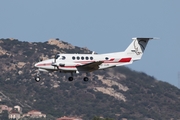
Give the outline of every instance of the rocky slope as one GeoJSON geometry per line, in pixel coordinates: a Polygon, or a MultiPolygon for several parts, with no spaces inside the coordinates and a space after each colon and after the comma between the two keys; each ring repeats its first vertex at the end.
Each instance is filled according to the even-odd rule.
{"type": "Polygon", "coordinates": [[[70,74],[50,73],[42,73],[42,79],[39,83],[35,82],[34,77],[36,74],[36,70],[33,65],[40,60],[43,59],[53,58],[56,53],[89,53],[93,52],[85,48],[81,48],[60,40],[55,39],[51,39],[44,43],[38,42],[34,42],[32,43],[19,41],[15,39],[0,39],[0,90],[0,96],[2,99],[1,104],[5,104],[10,106],[19,105],[24,108],[23,109],[24,114],[29,110],[35,109],[41,111],[46,114],[56,117],[64,116],[78,116],[84,118],[84,120],[89,120],[96,116],[110,117],[116,120],[127,119],[139,120],[150,119],[158,120],[171,119],[180,119],[180,91],[175,87],[167,83],[156,80],[155,78],[142,72],[137,72],[125,67],[121,67],[110,69],[97,71],[90,74],[90,81],[84,82],[82,79],[83,74],[76,76],[74,81],[70,82],[66,79],[70,74]]]}

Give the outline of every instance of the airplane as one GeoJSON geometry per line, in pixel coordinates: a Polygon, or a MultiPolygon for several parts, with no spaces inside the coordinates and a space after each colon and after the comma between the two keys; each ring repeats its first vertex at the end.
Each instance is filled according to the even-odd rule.
{"type": "Polygon", "coordinates": [[[34,66],[38,68],[38,70],[37,74],[35,78],[35,81],[39,82],[40,80],[40,71],[49,72],[59,71],[61,73],[71,73],[71,75],[68,79],[69,81],[73,81],[73,75],[76,73],[86,73],[86,77],[83,78],[84,81],[88,81],[89,79],[87,76],[88,73],[91,72],[98,70],[103,70],[109,68],[111,68],[124,65],[132,64],[133,62],[141,59],[149,40],[154,39],[156,38],[139,38],[135,37],[137,38],[132,38],[133,41],[131,43],[124,52],[117,52],[101,54],[95,54],[94,52],[91,54],[56,54],[54,58],[38,62],[34,66]]]}

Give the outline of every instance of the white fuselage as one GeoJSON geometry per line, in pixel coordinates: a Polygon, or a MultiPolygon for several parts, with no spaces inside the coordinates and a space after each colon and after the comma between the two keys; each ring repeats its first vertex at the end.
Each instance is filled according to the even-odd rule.
{"type": "Polygon", "coordinates": [[[133,38],[133,40],[126,50],[122,52],[118,52],[102,54],[93,54],[95,53],[89,54],[57,54],[54,59],[45,60],[37,63],[36,62],[35,67],[39,68],[39,70],[44,71],[51,71],[70,72],[74,72],[78,73],[83,71],[88,72],[94,71],[100,69],[104,69],[119,66],[130,64],[132,64],[134,60],[135,61],[140,60],[143,54],[147,44],[149,40],[154,39],[152,38],[133,38]]]}
{"type": "Polygon", "coordinates": [[[58,70],[58,69],[65,72],[66,71],[71,71],[82,72],[82,70],[80,70],[79,71],[78,66],[84,65],[95,61],[103,61],[102,64],[99,65],[99,69],[104,69],[112,67],[124,65],[129,64],[132,62],[132,58],[127,56],[125,57],[123,57],[124,52],[116,52],[118,53],[100,54],[58,54],[59,56],[56,60],[54,59],[50,59],[39,62],[34,66],[38,67],[38,68],[43,71],[47,70],[49,71],[54,70],[58,70]],[[52,66],[53,61],[54,63],[55,61],[58,67],[59,68],[52,66]]]}

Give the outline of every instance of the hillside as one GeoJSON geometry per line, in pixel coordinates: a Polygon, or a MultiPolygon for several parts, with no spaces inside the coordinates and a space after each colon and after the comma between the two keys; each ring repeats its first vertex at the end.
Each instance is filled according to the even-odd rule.
{"type": "Polygon", "coordinates": [[[46,42],[24,42],[14,39],[0,39],[0,90],[0,96],[1,100],[0,104],[4,104],[9,106],[20,105],[23,109],[23,114],[31,110],[39,110],[51,117],[55,118],[63,116],[77,116],[83,118],[83,120],[90,120],[95,116],[99,116],[112,118],[115,120],[122,120],[123,118],[129,120],[148,120],[152,119],[157,120],[180,119],[180,90],[177,88],[165,82],[159,81],[153,77],[146,74],[146,73],[134,71],[126,67],[119,67],[111,69],[97,71],[90,74],[90,81],[86,82],[82,80],[82,75],[77,75],[74,81],[69,82],[68,79],[69,74],[49,73],[41,73],[42,79],[39,83],[35,82],[34,78],[36,74],[36,69],[33,65],[41,59],[53,58],[56,53],[91,53],[91,51],[86,48],[81,48],[60,40],[51,39],[46,42]]]}

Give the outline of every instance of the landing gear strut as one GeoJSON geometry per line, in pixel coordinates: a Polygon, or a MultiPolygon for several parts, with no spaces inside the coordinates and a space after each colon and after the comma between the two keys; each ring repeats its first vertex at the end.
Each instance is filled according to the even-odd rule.
{"type": "Polygon", "coordinates": [[[35,79],[36,82],[39,82],[40,81],[40,77],[38,76],[36,76],[35,79]]]}
{"type": "MultiPolygon", "coordinates": [[[[87,77],[85,77],[82,79],[86,82],[90,79],[87,77]]],[[[90,73],[86,72],[86,76],[89,76],[89,74],[90,73]]]]}
{"type": "Polygon", "coordinates": [[[35,81],[38,82],[40,81],[40,74],[39,69],[35,78],[35,81]]]}
{"type": "Polygon", "coordinates": [[[73,81],[73,72],[71,72],[71,76],[67,79],[70,81],[73,81]]]}

